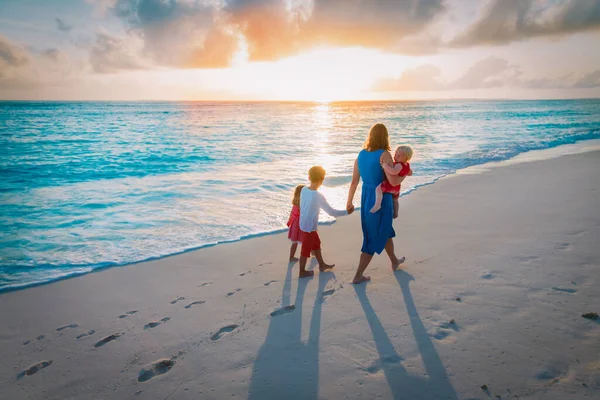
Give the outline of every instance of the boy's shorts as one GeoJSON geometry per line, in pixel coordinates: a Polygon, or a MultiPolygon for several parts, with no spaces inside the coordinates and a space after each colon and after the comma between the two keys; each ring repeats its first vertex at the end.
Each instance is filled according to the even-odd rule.
{"type": "Polygon", "coordinates": [[[301,240],[302,244],[301,251],[301,255],[307,258],[311,257],[311,252],[315,250],[321,250],[321,243],[320,238],[317,231],[307,232],[302,231],[301,240]]]}

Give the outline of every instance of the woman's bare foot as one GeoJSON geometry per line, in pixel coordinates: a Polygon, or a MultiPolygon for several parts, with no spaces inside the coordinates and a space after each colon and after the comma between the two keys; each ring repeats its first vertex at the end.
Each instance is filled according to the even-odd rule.
{"type": "Polygon", "coordinates": [[[325,271],[329,269],[331,269],[336,265],[334,264],[321,264],[323,265],[319,265],[319,269],[321,272],[325,271]]]}
{"type": "Polygon", "coordinates": [[[289,259],[289,263],[294,263],[299,261],[300,260],[296,257],[293,257],[289,259]]]}
{"type": "Polygon", "coordinates": [[[371,280],[370,276],[369,276],[364,275],[357,279],[356,278],[351,282],[354,284],[359,284],[370,281],[371,280]]]}
{"type": "Polygon", "coordinates": [[[392,267],[393,271],[396,271],[403,262],[404,264],[405,258],[406,257],[401,257],[400,259],[396,259],[395,262],[392,263],[392,267]]]}
{"type": "Polygon", "coordinates": [[[303,278],[310,277],[314,276],[314,271],[300,271],[299,276],[299,278],[303,278]]]}

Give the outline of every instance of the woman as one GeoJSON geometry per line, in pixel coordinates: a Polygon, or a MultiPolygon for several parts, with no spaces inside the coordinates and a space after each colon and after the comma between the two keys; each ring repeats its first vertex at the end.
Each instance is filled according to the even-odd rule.
{"type": "Polygon", "coordinates": [[[369,276],[365,276],[364,272],[372,259],[375,253],[379,254],[385,249],[390,259],[393,271],[404,261],[404,257],[398,259],[395,254],[393,240],[395,233],[392,225],[393,219],[393,202],[392,195],[384,192],[381,209],[374,214],[369,211],[375,203],[375,188],[384,181],[384,173],[390,183],[395,186],[400,184],[404,178],[385,173],[381,166],[384,162],[393,167],[393,159],[390,152],[389,134],[384,124],[375,124],[370,130],[363,149],[359,154],[354,164],[353,176],[348,195],[347,209],[353,209],[353,199],[361,177],[363,182],[361,201],[361,222],[363,234],[363,242],[359,264],[353,283],[358,284],[371,280],[369,276]]]}

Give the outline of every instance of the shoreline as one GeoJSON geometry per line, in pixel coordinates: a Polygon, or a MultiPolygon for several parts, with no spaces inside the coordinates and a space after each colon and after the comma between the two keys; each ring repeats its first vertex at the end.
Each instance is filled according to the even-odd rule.
{"type": "Polygon", "coordinates": [[[86,399],[101,398],[201,399],[242,398],[397,398],[404,396],[411,399],[513,397],[536,399],[592,398],[600,393],[600,324],[581,317],[584,312],[599,312],[600,294],[597,290],[600,262],[597,240],[600,235],[600,182],[596,179],[600,150],[510,166],[444,179],[400,200],[400,218],[395,221],[397,254],[408,257],[401,270],[393,274],[386,255],[375,257],[367,272],[373,279],[369,284],[351,285],[362,241],[359,215],[340,218],[336,224],[320,228],[325,260],[337,263],[332,272],[316,273],[314,279],[297,279],[297,265],[286,266],[289,244],[284,233],[202,249],[128,268],[114,268],[0,296],[0,320],[5,321],[0,339],[0,384],[8,398],[86,399]]]}
{"type": "MultiPolygon", "coordinates": [[[[492,168],[499,168],[516,164],[557,158],[565,155],[578,154],[600,150],[600,139],[587,139],[547,148],[530,150],[520,153],[513,157],[499,161],[490,161],[480,164],[473,165],[435,178],[429,182],[421,183],[400,195],[404,197],[415,192],[421,188],[435,184],[441,180],[469,174],[479,174],[484,173],[492,168]]],[[[282,228],[270,231],[259,232],[232,239],[203,244],[176,252],[123,263],[109,263],[97,265],[86,265],[76,266],[80,268],[89,268],[89,271],[67,273],[62,276],[42,281],[12,285],[0,288],[0,296],[7,293],[24,290],[35,287],[42,286],[65,280],[79,277],[113,268],[127,267],[142,263],[164,259],[211,247],[243,241],[265,236],[276,235],[287,231],[287,226],[282,228]]],[[[335,224],[336,220],[319,222],[319,226],[326,226],[335,224]]],[[[359,204],[355,210],[360,210],[359,204]]],[[[360,196],[358,191],[356,197],[360,196]]]]}

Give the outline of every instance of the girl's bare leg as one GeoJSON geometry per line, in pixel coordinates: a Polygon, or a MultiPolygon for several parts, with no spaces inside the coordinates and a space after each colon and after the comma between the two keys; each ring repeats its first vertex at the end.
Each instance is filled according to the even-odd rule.
{"type": "Polygon", "coordinates": [[[375,203],[370,212],[373,213],[378,212],[381,207],[383,193],[382,191],[381,184],[376,187],[376,196],[375,203]]]}
{"type": "Polygon", "coordinates": [[[298,245],[297,243],[292,243],[290,249],[289,263],[295,262],[299,260],[295,255],[298,245]]]}
{"type": "Polygon", "coordinates": [[[362,252],[360,256],[359,265],[356,272],[353,282],[355,284],[359,284],[365,282],[370,281],[371,277],[364,275],[364,273],[369,264],[373,257],[372,255],[362,252]]]}
{"type": "Polygon", "coordinates": [[[322,271],[333,268],[336,264],[326,264],[323,259],[321,249],[317,250],[314,250],[314,254],[319,264],[319,270],[322,271]]]}
{"type": "Polygon", "coordinates": [[[405,261],[405,257],[397,258],[395,254],[394,245],[392,238],[390,238],[387,242],[385,248],[387,254],[390,259],[392,267],[394,271],[405,261]]]}

